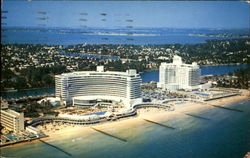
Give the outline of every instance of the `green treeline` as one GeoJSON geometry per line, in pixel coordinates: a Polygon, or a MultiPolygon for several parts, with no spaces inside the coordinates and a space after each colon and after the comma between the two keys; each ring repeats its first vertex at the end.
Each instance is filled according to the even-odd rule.
{"type": "Polygon", "coordinates": [[[34,67],[28,67],[25,69],[20,70],[20,72],[15,72],[15,73],[9,69],[2,70],[2,76],[1,91],[5,90],[2,88],[7,87],[13,87],[18,90],[32,88],[41,88],[41,87],[45,88],[50,87],[54,87],[55,80],[54,76],[56,75],[54,74],[60,74],[66,71],[66,67],[61,65],[56,65],[58,66],[50,67],[40,67],[36,68],[34,67]]]}
{"type": "Polygon", "coordinates": [[[249,89],[250,87],[250,69],[249,64],[247,68],[243,68],[236,70],[232,73],[227,74],[231,77],[227,78],[224,78],[220,80],[218,80],[218,84],[217,86],[219,87],[234,88],[249,89]]]}
{"type": "MultiPolygon", "coordinates": [[[[175,44],[153,45],[107,45],[103,44],[97,45],[73,45],[66,47],[60,46],[56,46],[24,44],[1,44],[1,91],[3,91],[7,88],[14,88],[18,90],[24,89],[37,88],[54,87],[55,81],[55,75],[67,72],[78,71],[95,70],[97,65],[104,65],[106,70],[113,71],[125,71],[128,69],[135,69],[139,72],[144,72],[148,70],[157,69],[161,62],[172,62],[172,57],[176,54],[181,56],[186,63],[196,62],[200,65],[235,64],[237,63],[242,64],[249,63],[250,45],[250,39],[228,39],[224,40],[209,40],[205,43],[195,44],[175,44]],[[72,57],[59,54],[63,51],[66,54],[74,53],[83,54],[89,54],[101,56],[114,56],[119,58],[119,60],[112,60],[96,58],[80,57],[72,57]]],[[[240,69],[230,74],[230,79],[219,80],[218,85],[225,87],[249,88],[248,82],[249,80],[249,68],[247,69],[240,69]]]]}

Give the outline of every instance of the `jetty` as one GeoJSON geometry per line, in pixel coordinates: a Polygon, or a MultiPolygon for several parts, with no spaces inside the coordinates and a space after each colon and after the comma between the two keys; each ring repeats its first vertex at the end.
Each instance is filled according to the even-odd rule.
{"type": "Polygon", "coordinates": [[[210,104],[206,104],[208,105],[219,108],[233,111],[240,112],[244,112],[244,111],[237,109],[227,107],[216,105],[210,104]]]}
{"type": "Polygon", "coordinates": [[[211,119],[200,116],[192,114],[186,113],[184,114],[192,117],[201,119],[205,120],[209,120],[211,119]]]}
{"type": "Polygon", "coordinates": [[[143,118],[143,120],[144,120],[151,123],[159,125],[163,127],[165,127],[171,129],[175,129],[175,128],[168,125],[163,124],[156,122],[146,119],[143,118]]]}
{"type": "Polygon", "coordinates": [[[62,152],[71,157],[72,155],[71,154],[56,146],[44,141],[40,139],[39,138],[40,142],[41,142],[54,148],[62,152]]]}
{"type": "Polygon", "coordinates": [[[117,136],[115,136],[106,132],[103,131],[95,128],[93,127],[89,127],[92,129],[98,132],[108,136],[119,140],[125,142],[127,142],[127,140],[119,137],[117,136]]]}

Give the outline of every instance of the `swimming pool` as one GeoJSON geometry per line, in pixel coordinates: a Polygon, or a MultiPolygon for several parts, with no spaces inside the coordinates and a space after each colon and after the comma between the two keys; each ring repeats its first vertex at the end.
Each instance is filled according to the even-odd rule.
{"type": "Polygon", "coordinates": [[[5,136],[10,140],[15,140],[19,139],[19,137],[12,134],[6,134],[3,136],[5,136]]]}
{"type": "Polygon", "coordinates": [[[178,105],[179,104],[186,104],[183,102],[178,102],[174,103],[178,105]]]}
{"type": "Polygon", "coordinates": [[[197,92],[195,93],[193,94],[195,94],[203,96],[209,96],[209,94],[197,92]]]}
{"type": "Polygon", "coordinates": [[[96,115],[103,115],[107,112],[105,111],[104,112],[100,112],[94,113],[86,114],[83,116],[96,115]]]}

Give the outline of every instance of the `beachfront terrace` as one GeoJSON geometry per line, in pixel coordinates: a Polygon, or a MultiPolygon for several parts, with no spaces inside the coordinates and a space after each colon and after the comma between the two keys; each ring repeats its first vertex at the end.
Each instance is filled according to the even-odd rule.
{"type": "Polygon", "coordinates": [[[144,89],[142,91],[142,98],[150,100],[150,101],[155,100],[163,100],[172,98],[174,97],[169,96],[167,92],[160,90],[156,89],[152,90],[148,90],[144,89]]]}
{"type": "Polygon", "coordinates": [[[167,111],[173,111],[174,109],[173,107],[167,104],[151,103],[141,103],[136,105],[129,109],[120,109],[119,111],[113,112],[103,112],[93,113],[82,115],[60,114],[57,116],[41,117],[33,119],[28,122],[28,125],[36,126],[42,124],[46,124],[50,123],[54,124],[64,124],[83,125],[87,125],[92,124],[101,123],[109,121],[113,121],[127,117],[134,116],[137,114],[137,109],[144,108],[159,108],[163,109],[167,111]]]}
{"type": "Polygon", "coordinates": [[[18,143],[29,141],[30,141],[41,138],[46,137],[48,136],[46,135],[41,131],[33,127],[27,127],[26,130],[17,134],[18,133],[13,134],[15,133],[2,133],[0,139],[0,147],[5,146],[12,145],[18,143]],[[33,130],[35,130],[39,133],[30,132],[32,131],[27,130],[27,128],[33,128],[33,130]]]}
{"type": "Polygon", "coordinates": [[[242,94],[238,91],[240,90],[234,89],[216,88],[212,88],[210,89],[195,91],[188,92],[186,91],[169,91],[169,95],[182,97],[195,99],[203,101],[213,100],[216,99],[228,97],[239,95],[241,95],[242,94]]]}

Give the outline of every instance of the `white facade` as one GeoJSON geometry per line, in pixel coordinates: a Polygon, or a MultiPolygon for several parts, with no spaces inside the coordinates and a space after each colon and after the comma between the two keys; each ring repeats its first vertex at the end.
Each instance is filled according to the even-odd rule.
{"type": "Polygon", "coordinates": [[[82,71],[78,72],[66,73],[60,75],[56,75],[55,80],[56,78],[56,97],[62,98],[62,101],[70,102],[74,105],[82,104],[83,106],[89,100],[98,100],[96,99],[105,100],[110,100],[119,102],[123,102],[127,106],[131,106],[142,101],[141,94],[141,86],[140,88],[141,80],[140,75],[136,73],[136,70],[128,70],[125,72],[116,72],[108,71],[104,72],[103,66],[101,67],[97,67],[97,71],[82,71]]]}
{"type": "Polygon", "coordinates": [[[37,103],[42,104],[43,104],[43,101],[45,105],[47,101],[48,102],[49,100],[49,102],[52,106],[56,106],[60,104],[60,98],[51,97],[47,97],[42,99],[38,101],[37,102],[37,103]]]}
{"type": "Polygon", "coordinates": [[[0,118],[0,122],[2,126],[9,130],[15,132],[13,133],[17,133],[24,130],[24,115],[23,113],[19,113],[12,110],[8,110],[10,109],[6,110],[1,110],[0,118]]]}
{"type": "Polygon", "coordinates": [[[38,129],[34,127],[30,126],[28,126],[27,128],[26,126],[26,131],[27,131],[36,135],[39,136],[42,132],[38,129]]]}
{"type": "Polygon", "coordinates": [[[175,55],[173,59],[173,63],[161,63],[161,65],[159,71],[159,81],[157,86],[165,90],[167,89],[170,90],[176,90],[181,89],[190,90],[198,88],[200,76],[200,71],[201,73],[199,66],[194,62],[191,64],[185,64],[182,62],[182,58],[179,56],[175,55]]]}

